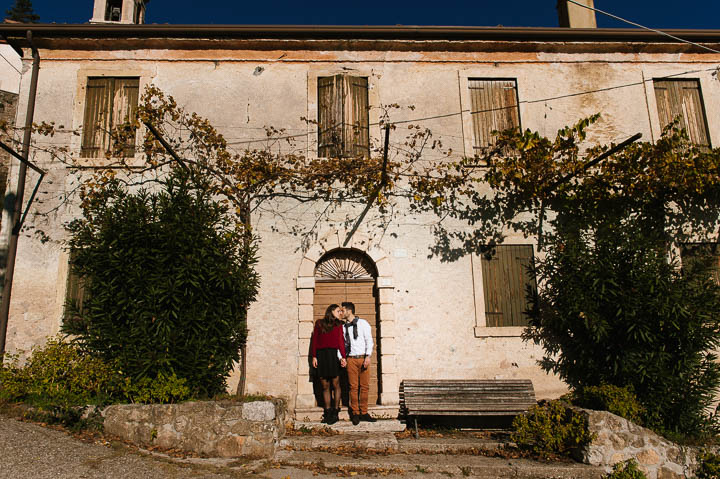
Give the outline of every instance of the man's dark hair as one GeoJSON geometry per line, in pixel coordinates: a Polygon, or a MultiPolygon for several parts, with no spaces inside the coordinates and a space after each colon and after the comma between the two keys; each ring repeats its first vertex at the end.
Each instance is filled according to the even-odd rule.
{"type": "Polygon", "coordinates": [[[350,302],[342,302],[342,307],[349,309],[353,314],[354,316],[355,312],[355,307],[354,303],[350,302]]]}

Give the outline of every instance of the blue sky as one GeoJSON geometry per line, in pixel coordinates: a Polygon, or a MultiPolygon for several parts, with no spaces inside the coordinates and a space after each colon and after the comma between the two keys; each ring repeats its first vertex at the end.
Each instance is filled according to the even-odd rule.
{"type": "MultiPolygon", "coordinates": [[[[479,0],[471,1],[443,0],[416,0],[412,2],[351,2],[341,7],[334,1],[301,1],[277,0],[260,2],[231,0],[151,0],[148,6],[148,23],[193,24],[275,24],[402,25],[532,26],[549,27],[557,26],[556,0],[479,0]]],[[[595,0],[596,7],[650,27],[659,28],[701,28],[720,29],[720,0],[685,0],[681,2],[666,0],[595,0]]],[[[93,0],[33,0],[34,9],[41,17],[41,22],[84,23],[91,17],[93,0]]],[[[598,22],[600,27],[619,27],[627,26],[598,13],[598,22]]],[[[15,0],[0,0],[0,7],[3,14],[15,0]]]]}

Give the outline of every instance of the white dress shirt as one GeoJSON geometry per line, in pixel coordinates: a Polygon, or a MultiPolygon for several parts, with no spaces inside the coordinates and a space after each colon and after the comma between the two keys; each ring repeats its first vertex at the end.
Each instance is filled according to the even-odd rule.
{"type": "Polygon", "coordinates": [[[350,341],[350,352],[345,351],[348,356],[363,356],[370,357],[373,350],[373,341],[371,332],[371,328],[368,322],[362,318],[356,317],[357,321],[358,335],[357,339],[354,336],[354,329],[350,322],[345,323],[343,334],[348,334],[350,341]]]}

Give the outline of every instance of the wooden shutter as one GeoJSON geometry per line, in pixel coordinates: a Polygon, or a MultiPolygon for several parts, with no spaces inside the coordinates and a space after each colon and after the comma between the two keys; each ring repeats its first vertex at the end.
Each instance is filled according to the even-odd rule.
{"type": "MultiPolygon", "coordinates": [[[[113,129],[120,125],[132,120],[137,110],[139,91],[139,78],[116,78],[114,81],[114,86],[112,102],[112,120],[111,125],[113,129]]],[[[134,137],[121,146],[124,156],[134,156],[135,152],[135,139],[134,137]]]]}
{"type": "Polygon", "coordinates": [[[369,157],[369,122],[368,99],[368,79],[364,77],[346,77],[348,95],[345,99],[345,118],[347,121],[344,127],[345,150],[344,155],[355,157],[362,156],[369,157]]]}
{"type": "Polygon", "coordinates": [[[520,126],[516,84],[516,80],[492,80],[470,79],[469,86],[471,97],[471,103],[474,134],[474,147],[475,153],[492,145],[495,141],[492,131],[501,131],[520,126]]]}
{"type": "Polygon", "coordinates": [[[108,93],[112,87],[112,78],[88,78],[86,93],[86,99],[84,120],[83,125],[82,156],[87,157],[100,157],[107,150],[107,137],[106,132],[109,131],[110,117],[110,108],[108,100],[109,96],[108,93]]]}
{"type": "Polygon", "coordinates": [[[340,155],[342,151],[343,139],[343,112],[344,83],[343,74],[330,77],[318,77],[318,155],[321,157],[336,157],[340,155]]]}
{"type": "Polygon", "coordinates": [[[495,247],[493,252],[481,256],[486,322],[486,327],[519,326],[527,326],[527,319],[524,313],[528,308],[527,294],[529,288],[536,289],[536,280],[530,269],[534,264],[533,249],[532,245],[503,245],[495,247]]]}
{"type": "Polygon", "coordinates": [[[655,80],[654,84],[659,120],[662,129],[673,121],[675,117],[680,116],[680,126],[686,130],[691,141],[696,145],[710,147],[709,136],[700,87],[698,80],[655,80]]]}
{"type": "MultiPolygon", "coordinates": [[[[85,116],[83,127],[82,157],[103,157],[112,147],[113,130],[120,125],[130,120],[137,110],[139,94],[139,78],[120,78],[104,77],[102,78],[88,78],[86,97],[85,116]]],[[[123,152],[127,157],[135,154],[135,143],[134,139],[122,148],[123,152]]]]}

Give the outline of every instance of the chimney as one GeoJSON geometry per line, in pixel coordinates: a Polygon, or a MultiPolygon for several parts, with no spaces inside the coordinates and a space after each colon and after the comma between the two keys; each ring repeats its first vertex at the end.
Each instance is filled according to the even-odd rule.
{"type": "Polygon", "coordinates": [[[93,18],[89,21],[92,23],[115,24],[145,24],[145,13],[146,5],[150,0],[94,0],[93,18]]]}
{"type": "MultiPolygon", "coordinates": [[[[594,11],[575,4],[567,0],[558,0],[557,7],[560,27],[579,28],[597,28],[596,16],[594,11]]],[[[576,2],[586,6],[594,8],[594,0],[575,0],[576,2]]]]}

